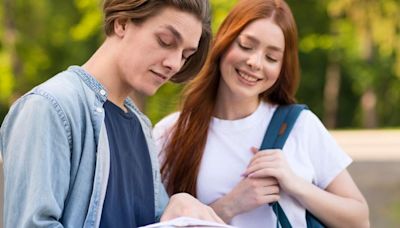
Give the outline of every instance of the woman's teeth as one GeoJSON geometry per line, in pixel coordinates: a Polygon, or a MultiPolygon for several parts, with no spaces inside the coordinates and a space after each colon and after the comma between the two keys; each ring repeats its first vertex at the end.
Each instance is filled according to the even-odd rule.
{"type": "Polygon", "coordinates": [[[246,80],[251,82],[255,82],[259,80],[258,78],[254,77],[240,71],[238,71],[240,77],[241,77],[246,80]]]}

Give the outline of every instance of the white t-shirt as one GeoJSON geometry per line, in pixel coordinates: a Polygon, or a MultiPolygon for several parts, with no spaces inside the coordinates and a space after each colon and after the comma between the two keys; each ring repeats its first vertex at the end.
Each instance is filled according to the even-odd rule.
{"type": "MultiPolygon", "coordinates": [[[[243,119],[235,120],[224,120],[212,117],[204,153],[200,167],[197,183],[197,196],[200,201],[206,204],[210,204],[231,191],[240,181],[245,170],[253,155],[250,148],[260,146],[268,125],[277,106],[261,102],[256,111],[243,119]]],[[[337,144],[315,114],[308,110],[303,110],[297,120],[284,146],[282,152],[295,174],[316,185],[323,189],[327,187],[332,180],[351,163],[351,159],[337,144]]],[[[276,216],[269,205],[265,205],[251,211],[235,216],[230,223],[234,226],[249,228],[276,227],[276,216]]],[[[281,197],[279,202],[293,227],[306,227],[305,210],[298,201],[285,193],[281,192],[281,197]]],[[[174,113],[161,120],[154,128],[153,133],[160,151],[173,125],[177,120],[179,113],[174,113]]]]}

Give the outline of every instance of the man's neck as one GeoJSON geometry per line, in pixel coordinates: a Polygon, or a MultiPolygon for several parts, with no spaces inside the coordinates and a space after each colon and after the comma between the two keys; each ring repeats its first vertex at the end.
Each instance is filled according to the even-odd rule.
{"type": "Polygon", "coordinates": [[[124,101],[128,96],[130,91],[127,87],[122,81],[115,66],[116,66],[115,57],[114,59],[115,48],[111,48],[110,42],[113,42],[112,38],[107,38],[106,40],[100,47],[82,67],[89,73],[99,81],[106,89],[108,94],[107,99],[115,104],[125,111],[128,111],[124,105],[124,101]]]}

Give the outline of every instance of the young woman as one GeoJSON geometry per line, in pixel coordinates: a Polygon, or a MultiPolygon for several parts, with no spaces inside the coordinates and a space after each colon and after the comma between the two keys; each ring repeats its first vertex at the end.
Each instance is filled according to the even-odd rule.
{"type": "Polygon", "coordinates": [[[229,223],[239,227],[276,227],[276,216],[268,204],[278,200],[293,227],[306,227],[305,210],[308,210],[330,227],[365,227],[369,225],[367,203],[346,170],[351,161],[350,157],[343,152],[317,117],[310,111],[302,111],[282,151],[278,150],[268,150],[257,152],[272,116],[278,105],[295,104],[295,94],[299,79],[299,68],[296,25],[290,9],[283,0],[241,0],[233,9],[222,24],[217,34],[209,57],[199,76],[194,79],[187,87],[181,112],[170,115],[156,125],[154,132],[155,137],[161,148],[162,172],[168,193],[187,192],[196,196],[201,201],[212,206],[219,216],[229,223]]]}

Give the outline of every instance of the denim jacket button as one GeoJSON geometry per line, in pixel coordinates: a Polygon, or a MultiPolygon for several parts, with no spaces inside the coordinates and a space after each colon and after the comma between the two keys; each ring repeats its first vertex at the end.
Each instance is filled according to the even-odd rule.
{"type": "Polygon", "coordinates": [[[102,89],[99,91],[102,96],[105,96],[106,95],[106,91],[102,89]]]}
{"type": "Polygon", "coordinates": [[[97,110],[96,111],[100,113],[104,112],[103,111],[103,109],[99,107],[95,109],[97,110]]]}

